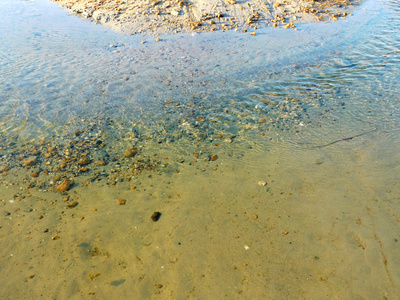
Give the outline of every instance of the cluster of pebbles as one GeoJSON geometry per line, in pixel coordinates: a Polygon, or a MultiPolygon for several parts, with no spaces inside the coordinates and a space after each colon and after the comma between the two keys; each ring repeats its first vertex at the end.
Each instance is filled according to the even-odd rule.
{"type": "Polygon", "coordinates": [[[299,1],[281,0],[266,0],[262,1],[250,0],[245,1],[225,0],[210,1],[204,0],[189,1],[177,0],[120,1],[110,0],[52,0],[71,13],[92,21],[103,24],[117,31],[129,34],[154,34],[188,32],[197,32],[239,30],[246,32],[251,29],[253,34],[259,26],[269,26],[287,28],[296,28],[295,23],[337,20],[348,16],[350,6],[359,1],[356,0],[327,0],[319,1],[303,0],[299,1]]]}
{"type": "Polygon", "coordinates": [[[1,137],[2,143],[0,147],[0,186],[17,185],[25,190],[34,189],[46,192],[66,193],[70,190],[79,186],[83,187],[95,183],[114,187],[122,183],[129,183],[130,189],[135,189],[142,176],[151,176],[155,174],[178,172],[182,165],[194,166],[196,171],[211,169],[217,170],[220,161],[239,149],[245,144],[263,137],[279,136],[276,131],[299,133],[308,121],[307,106],[301,100],[288,98],[284,101],[267,100],[263,103],[255,105],[248,102],[236,102],[232,100],[226,103],[215,104],[211,112],[206,107],[207,103],[202,100],[197,100],[184,104],[168,100],[164,102],[163,111],[159,116],[141,116],[141,122],[123,121],[117,120],[107,117],[71,120],[56,132],[44,138],[21,143],[16,137],[7,136],[3,133],[1,137]]]}
{"type": "MultiPolygon", "coordinates": [[[[163,170],[176,171],[183,162],[192,165],[199,163],[208,164],[217,160],[223,147],[237,141],[238,137],[247,129],[253,129],[244,113],[242,117],[245,124],[239,125],[235,131],[228,132],[224,129],[225,119],[216,117],[208,117],[200,113],[206,111],[193,102],[183,105],[166,100],[164,107],[165,115],[170,117],[157,120],[151,123],[132,123],[122,124],[107,117],[98,117],[94,119],[74,121],[64,125],[62,132],[54,134],[39,141],[35,140],[23,143],[3,137],[0,149],[0,163],[1,183],[8,182],[9,177],[13,183],[22,182],[27,189],[35,188],[44,191],[65,192],[79,185],[84,186],[92,183],[101,181],[108,185],[114,186],[119,183],[134,180],[144,174],[148,176],[153,172],[159,172],[163,170]]],[[[267,123],[265,118],[253,119],[253,123],[267,123]]]]}

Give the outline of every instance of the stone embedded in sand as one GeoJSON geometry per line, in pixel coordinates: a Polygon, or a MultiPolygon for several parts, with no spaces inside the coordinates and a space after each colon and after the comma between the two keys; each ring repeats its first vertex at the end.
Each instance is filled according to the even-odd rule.
{"type": "Polygon", "coordinates": [[[196,158],[200,157],[199,156],[199,153],[197,152],[196,152],[192,155],[196,158]]]}
{"type": "Polygon", "coordinates": [[[73,182],[69,180],[65,179],[64,180],[56,189],[56,191],[64,192],[68,190],[73,184],[73,182]]]}
{"type": "Polygon", "coordinates": [[[0,172],[3,173],[8,171],[11,169],[7,166],[1,166],[0,168],[0,172]]]}
{"type": "Polygon", "coordinates": [[[89,273],[88,276],[89,279],[92,280],[93,280],[97,277],[101,275],[101,273],[89,273]]]}
{"type": "Polygon", "coordinates": [[[117,204],[120,205],[125,205],[126,203],[126,199],[117,199],[117,204]]]}
{"type": "Polygon", "coordinates": [[[67,204],[68,209],[69,208],[73,208],[76,207],[79,203],[77,201],[73,201],[73,202],[67,204]]]}
{"type": "Polygon", "coordinates": [[[260,118],[259,121],[259,123],[265,123],[266,121],[266,119],[262,118],[260,118]]]}
{"type": "Polygon", "coordinates": [[[24,165],[27,166],[33,166],[37,164],[37,162],[36,158],[28,158],[29,159],[25,159],[23,162],[24,165]]]}
{"type": "Polygon", "coordinates": [[[137,149],[133,147],[134,148],[128,149],[126,150],[124,154],[125,157],[129,158],[135,156],[137,153],[137,149]]]}
{"type": "Polygon", "coordinates": [[[151,218],[153,222],[157,222],[160,218],[162,214],[160,213],[162,212],[154,212],[151,217],[151,218]]]}

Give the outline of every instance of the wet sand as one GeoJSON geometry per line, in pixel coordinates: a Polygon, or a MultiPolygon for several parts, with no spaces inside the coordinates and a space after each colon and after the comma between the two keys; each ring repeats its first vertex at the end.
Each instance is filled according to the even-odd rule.
{"type": "Polygon", "coordinates": [[[398,244],[399,209],[396,203],[399,193],[398,165],[387,168],[391,161],[400,159],[395,146],[391,147],[384,132],[374,131],[347,141],[295,150],[287,144],[273,143],[263,124],[246,129],[240,136],[232,137],[215,135],[213,143],[206,141],[194,144],[188,139],[179,141],[186,153],[173,153],[160,137],[140,136],[140,130],[136,131],[136,144],[129,143],[129,138],[116,144],[107,133],[114,121],[92,121],[80,130],[66,130],[62,139],[16,146],[8,145],[2,149],[1,207],[1,250],[3,283],[1,299],[54,298],[67,299],[106,299],[112,297],[131,299],[133,294],[142,299],[219,299],[224,297],[254,299],[275,298],[279,299],[392,298],[399,293],[397,282],[400,277],[396,263],[398,244]],[[65,189],[60,189],[65,179],[72,183],[65,189]]]}
{"type": "Polygon", "coordinates": [[[48,135],[25,138],[23,132],[2,123],[0,139],[0,217],[1,299],[223,299],[396,299],[400,293],[399,248],[400,209],[398,203],[400,192],[400,156],[399,149],[400,133],[395,119],[392,126],[374,126],[374,122],[354,126],[354,109],[347,114],[338,98],[341,94],[332,94],[329,107],[315,104],[310,98],[321,99],[313,89],[300,99],[264,99],[268,112],[244,105],[242,99],[232,96],[227,107],[221,101],[216,108],[194,98],[184,102],[169,100],[164,101],[164,117],[149,123],[143,115],[131,117],[125,124],[116,118],[80,116],[66,124],[54,126],[48,135]],[[303,103],[304,98],[316,106],[315,111],[303,103]]]}
{"type": "Polygon", "coordinates": [[[257,28],[269,26],[295,29],[298,23],[325,21],[336,21],[351,14],[352,6],[360,1],[348,0],[309,1],[308,0],[296,1],[268,0],[264,1],[250,0],[243,1],[227,0],[212,1],[208,0],[183,1],[165,1],[151,0],[147,1],[77,0],[52,0],[71,13],[103,25],[116,31],[128,34],[135,34],[140,33],[157,35],[167,33],[190,32],[203,32],[221,30],[239,30],[254,34],[257,28]]]}

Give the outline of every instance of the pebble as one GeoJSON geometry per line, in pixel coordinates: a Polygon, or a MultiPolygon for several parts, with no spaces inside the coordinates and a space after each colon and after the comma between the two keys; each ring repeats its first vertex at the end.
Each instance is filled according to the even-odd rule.
{"type": "Polygon", "coordinates": [[[66,191],[72,186],[73,182],[66,179],[56,188],[56,191],[64,192],[66,191]]]}
{"type": "Polygon", "coordinates": [[[133,147],[134,148],[128,149],[126,150],[124,154],[125,157],[129,158],[135,156],[137,152],[137,149],[133,147]]]}
{"type": "Polygon", "coordinates": [[[1,173],[9,171],[11,169],[7,166],[2,166],[1,165],[0,170],[1,173]]]}
{"type": "Polygon", "coordinates": [[[37,164],[37,162],[36,158],[28,158],[29,159],[25,159],[23,162],[24,165],[27,166],[33,166],[37,164]]]}
{"type": "Polygon", "coordinates": [[[266,186],[267,184],[267,182],[263,181],[259,181],[258,184],[260,186],[266,186]]]}
{"type": "Polygon", "coordinates": [[[82,158],[82,159],[78,161],[78,164],[82,166],[87,165],[91,162],[90,159],[89,159],[85,157],[82,158]]]}
{"type": "Polygon", "coordinates": [[[118,199],[116,200],[118,205],[125,205],[126,203],[126,199],[118,199]]]}
{"type": "Polygon", "coordinates": [[[151,218],[153,222],[157,222],[160,218],[162,214],[160,213],[162,212],[157,212],[159,211],[155,212],[154,212],[151,217],[151,218]]]}
{"type": "Polygon", "coordinates": [[[216,161],[218,159],[218,155],[212,155],[210,158],[211,161],[216,161]]]}
{"type": "Polygon", "coordinates": [[[73,202],[67,204],[68,209],[69,208],[73,208],[76,207],[79,203],[77,201],[73,201],[73,202]]]}

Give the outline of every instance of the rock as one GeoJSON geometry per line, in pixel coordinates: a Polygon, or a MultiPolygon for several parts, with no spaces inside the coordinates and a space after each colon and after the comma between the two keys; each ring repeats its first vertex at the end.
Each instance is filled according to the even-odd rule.
{"type": "Polygon", "coordinates": [[[179,11],[175,10],[172,10],[170,14],[173,16],[178,16],[179,15],[179,11]]]}
{"type": "Polygon", "coordinates": [[[162,214],[160,213],[162,212],[154,212],[151,217],[151,218],[153,222],[157,222],[160,218],[162,214]]]}
{"type": "Polygon", "coordinates": [[[90,164],[91,161],[89,161],[91,160],[85,157],[82,157],[84,158],[80,158],[82,159],[78,161],[78,164],[82,166],[90,164]]]}
{"type": "Polygon", "coordinates": [[[73,184],[73,181],[67,180],[69,179],[64,179],[64,180],[56,189],[56,191],[64,192],[68,190],[73,184]]]}
{"type": "Polygon", "coordinates": [[[210,158],[211,161],[216,161],[218,159],[218,155],[212,155],[210,158]]]}
{"type": "Polygon", "coordinates": [[[125,157],[129,158],[135,156],[137,153],[137,149],[133,147],[131,149],[127,149],[124,154],[125,157]]]}
{"type": "Polygon", "coordinates": [[[258,184],[259,186],[263,186],[267,185],[267,182],[263,181],[259,181],[258,184]]]}
{"type": "Polygon", "coordinates": [[[120,205],[125,205],[126,203],[126,199],[117,199],[117,204],[120,205]]]}
{"type": "Polygon", "coordinates": [[[199,153],[197,152],[196,152],[192,155],[196,158],[200,157],[199,156],[199,153]]]}
{"type": "Polygon", "coordinates": [[[259,121],[259,123],[265,123],[266,121],[266,119],[262,118],[260,118],[259,121]]]}
{"type": "Polygon", "coordinates": [[[37,162],[36,158],[28,158],[29,159],[25,159],[23,162],[24,165],[27,166],[33,166],[37,164],[37,162]]]}
{"type": "Polygon", "coordinates": [[[93,280],[97,277],[101,275],[101,273],[93,273],[95,274],[89,273],[88,276],[89,279],[92,280],[93,280]]]}
{"type": "Polygon", "coordinates": [[[73,201],[73,202],[67,204],[68,209],[69,208],[73,208],[76,207],[79,203],[77,201],[73,201]]]}
{"type": "Polygon", "coordinates": [[[8,171],[11,169],[7,166],[1,166],[0,168],[0,172],[3,173],[8,171]]]}

